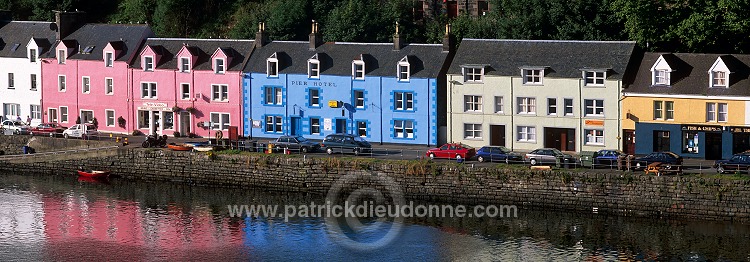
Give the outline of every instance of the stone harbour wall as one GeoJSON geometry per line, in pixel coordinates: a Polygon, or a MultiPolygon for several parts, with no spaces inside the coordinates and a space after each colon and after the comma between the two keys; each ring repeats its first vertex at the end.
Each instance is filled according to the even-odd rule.
{"type": "Polygon", "coordinates": [[[382,173],[394,179],[402,189],[408,199],[442,203],[513,205],[520,207],[607,213],[622,215],[705,220],[727,220],[750,223],[750,181],[745,179],[725,179],[690,176],[657,176],[626,172],[597,172],[572,170],[533,171],[520,166],[473,167],[466,165],[444,162],[393,160],[382,160],[348,157],[320,158],[304,158],[296,156],[254,154],[250,155],[212,154],[146,149],[118,149],[116,154],[79,160],[50,160],[25,164],[0,163],[0,173],[32,172],[53,175],[73,175],[78,167],[110,170],[116,175],[129,179],[171,181],[202,185],[213,185],[235,187],[260,187],[272,190],[325,194],[337,180],[354,171],[382,173]]]}

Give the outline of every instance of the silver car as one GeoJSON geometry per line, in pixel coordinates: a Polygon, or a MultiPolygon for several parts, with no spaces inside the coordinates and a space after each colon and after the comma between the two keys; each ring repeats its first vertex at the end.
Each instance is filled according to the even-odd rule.
{"type": "Polygon", "coordinates": [[[569,154],[564,153],[558,149],[552,148],[540,148],[528,153],[524,157],[524,161],[529,163],[533,165],[543,164],[552,165],[558,164],[558,158],[561,163],[576,163],[577,161],[575,157],[569,154]]]}

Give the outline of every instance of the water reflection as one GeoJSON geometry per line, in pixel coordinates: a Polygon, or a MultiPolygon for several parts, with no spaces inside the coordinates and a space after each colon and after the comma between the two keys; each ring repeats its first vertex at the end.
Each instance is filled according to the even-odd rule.
{"type": "MultiPolygon", "coordinates": [[[[3,175],[0,179],[0,261],[19,260],[126,260],[140,257],[149,260],[262,260],[479,260],[505,261],[552,260],[556,261],[649,260],[749,260],[750,226],[727,223],[718,223],[658,220],[546,211],[519,210],[519,218],[510,219],[442,218],[408,219],[399,238],[384,249],[366,253],[349,250],[335,244],[327,233],[325,222],[317,218],[296,218],[288,222],[274,218],[230,218],[226,206],[232,204],[308,204],[313,201],[323,203],[322,196],[224,188],[194,187],[177,184],[130,181],[115,178],[108,183],[93,183],[77,181],[76,177],[3,175]]],[[[359,238],[377,237],[380,232],[372,232],[372,236],[363,235],[359,238]]]]}

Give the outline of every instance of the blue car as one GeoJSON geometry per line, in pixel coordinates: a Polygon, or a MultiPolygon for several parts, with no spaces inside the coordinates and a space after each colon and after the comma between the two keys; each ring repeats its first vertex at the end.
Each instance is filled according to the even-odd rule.
{"type": "Polygon", "coordinates": [[[515,162],[517,163],[522,162],[522,157],[520,154],[513,152],[509,149],[505,147],[501,146],[485,146],[476,151],[476,157],[477,161],[481,162],[490,161],[488,162],[496,161],[515,162]]]}
{"type": "Polygon", "coordinates": [[[617,150],[606,149],[596,151],[592,157],[594,166],[607,166],[609,167],[617,165],[617,159],[621,156],[626,154],[621,151],[617,150]]]}
{"type": "Polygon", "coordinates": [[[726,160],[716,160],[714,166],[717,170],[718,173],[733,172],[739,172],[746,171],[750,174],[750,153],[742,153],[733,155],[730,159],[726,160]]]}

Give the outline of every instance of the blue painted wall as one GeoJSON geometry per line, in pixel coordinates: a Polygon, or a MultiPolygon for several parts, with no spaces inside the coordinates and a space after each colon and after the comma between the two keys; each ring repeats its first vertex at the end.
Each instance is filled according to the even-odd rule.
{"type": "MultiPolygon", "coordinates": [[[[683,153],[683,137],[682,125],[678,124],[644,123],[639,122],[635,124],[636,134],[636,146],[635,153],[639,155],[644,155],[653,152],[654,131],[670,131],[670,151],[686,158],[705,158],[706,148],[706,137],[705,132],[698,132],[699,146],[698,153],[683,153]]],[[[722,131],[722,158],[727,159],[731,157],[732,153],[732,148],[733,134],[728,131],[722,131]]]]}
{"type": "Polygon", "coordinates": [[[367,122],[367,140],[374,143],[394,143],[432,145],[437,143],[437,79],[412,78],[407,82],[399,81],[394,77],[366,76],[364,80],[355,80],[348,76],[321,75],[320,79],[312,79],[300,74],[280,74],[279,77],[269,78],[263,73],[247,73],[243,83],[245,136],[256,138],[273,138],[283,135],[290,135],[291,119],[299,117],[301,125],[299,129],[304,137],[315,139],[323,139],[326,135],[336,133],[336,119],[346,119],[346,133],[357,134],[356,121],[367,122]],[[413,92],[413,110],[397,110],[395,107],[394,92],[413,92]],[[412,121],[414,132],[413,138],[399,138],[395,136],[394,120],[403,120],[412,121]],[[279,105],[266,105],[264,91],[267,87],[281,87],[283,94],[283,102],[279,105]],[[274,116],[283,115],[283,132],[270,132],[266,130],[265,117],[270,115],[274,116]],[[364,108],[355,108],[354,90],[364,91],[364,108]],[[310,89],[319,90],[319,106],[310,106],[310,89]],[[320,118],[320,134],[311,134],[311,118],[320,118]],[[344,102],[342,108],[330,108],[327,103],[331,100],[344,102]],[[324,118],[332,119],[332,130],[325,130],[324,118]],[[252,120],[261,120],[261,128],[252,128],[252,120]]]}

